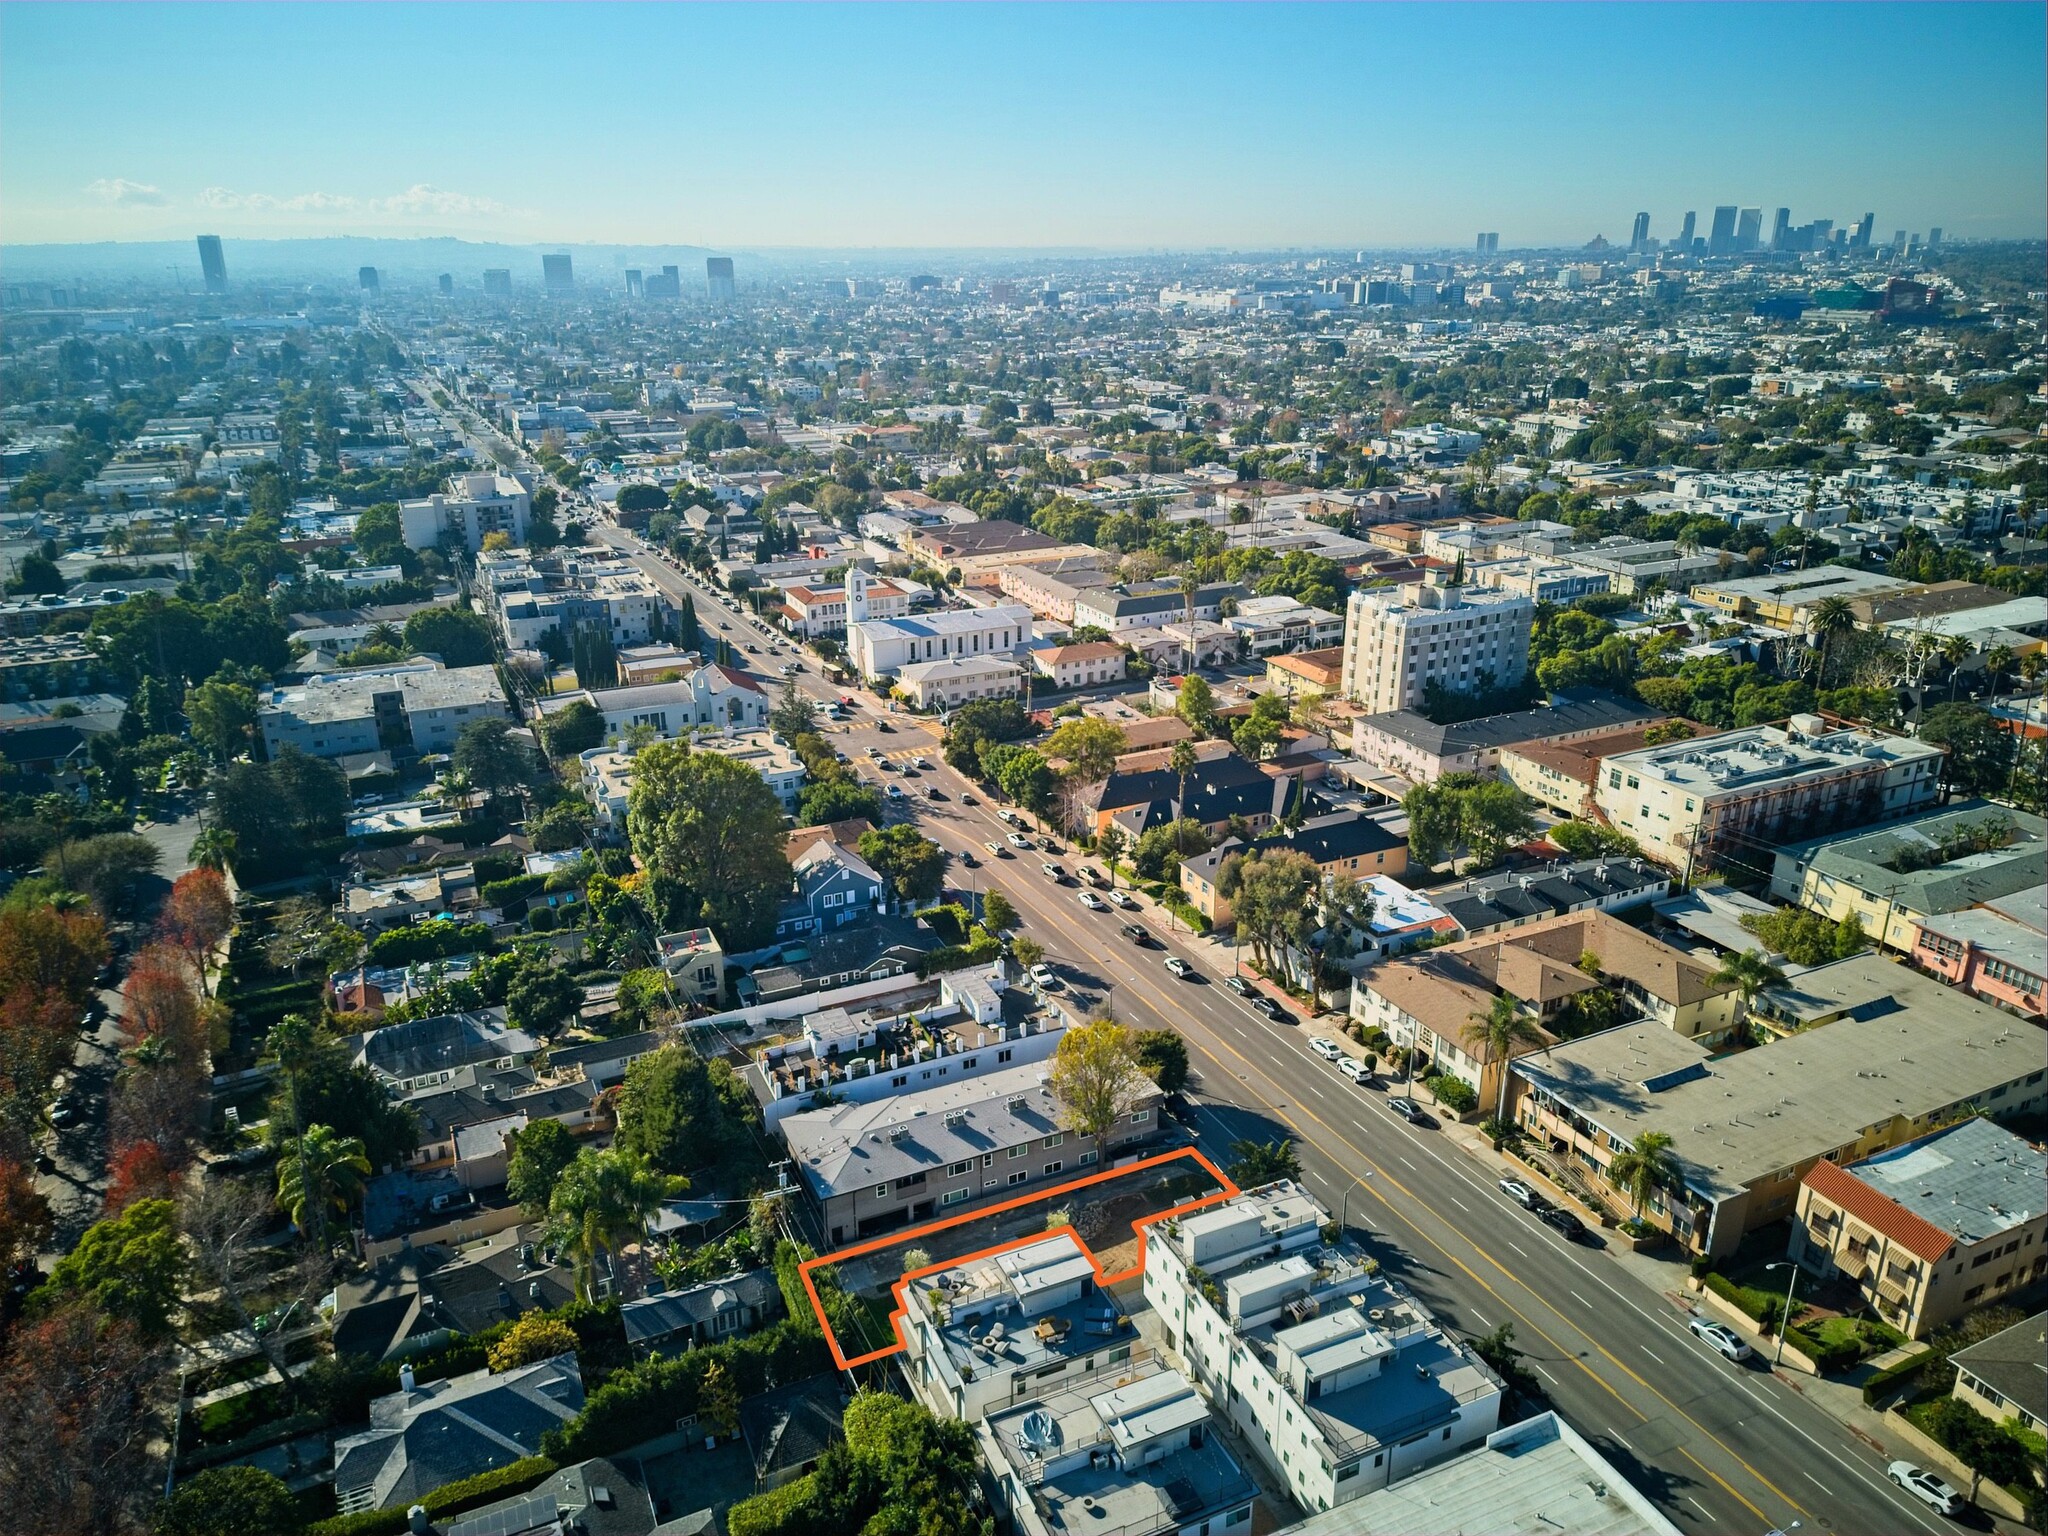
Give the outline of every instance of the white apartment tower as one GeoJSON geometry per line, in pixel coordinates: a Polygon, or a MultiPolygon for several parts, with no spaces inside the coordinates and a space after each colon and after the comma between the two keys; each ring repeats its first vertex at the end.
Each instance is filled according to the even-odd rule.
{"type": "Polygon", "coordinates": [[[1455,584],[1443,572],[1432,572],[1424,585],[1358,590],[1351,595],[1346,610],[1341,686],[1345,696],[1371,712],[1386,712],[1419,706],[1430,681],[1457,692],[1518,683],[1526,672],[1535,605],[1527,595],[1455,584]]]}

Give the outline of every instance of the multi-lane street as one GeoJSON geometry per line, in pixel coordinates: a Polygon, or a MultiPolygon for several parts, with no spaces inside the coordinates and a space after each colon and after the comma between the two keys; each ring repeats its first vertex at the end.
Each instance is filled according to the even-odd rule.
{"type": "MultiPolygon", "coordinates": [[[[1656,1289],[1596,1247],[1574,1245],[1503,1196],[1491,1171],[1441,1132],[1407,1126],[1390,1110],[1388,1091],[1358,1087],[1308,1050],[1304,1026],[1267,1019],[1223,986],[1232,952],[1215,941],[1190,936],[1149,900],[1136,912],[1085,907],[1078,887],[1043,875],[1044,852],[991,853],[1012,831],[985,794],[942,763],[937,722],[890,713],[864,692],[850,722],[824,728],[864,775],[878,783],[900,782],[868,753],[873,747],[897,769],[921,756],[932,764],[889,803],[891,818],[908,817],[953,856],[948,883],[971,896],[999,886],[1020,914],[1022,929],[1044,945],[1071,1008],[1086,1015],[1105,1011],[1136,1027],[1172,1027],[1187,1040],[1195,1071],[1196,1130],[1205,1150],[1223,1162],[1238,1139],[1294,1138],[1309,1183],[1395,1274],[1463,1335],[1478,1336],[1506,1322],[1546,1398],[1688,1531],[1756,1533],[1804,1528],[1877,1536],[1941,1530],[1945,1523],[1885,1480],[1885,1454],[1815,1407],[1760,1360],[1734,1365],[1690,1334],[1682,1295],[1656,1289]],[[1150,931],[1151,947],[1139,948],[1122,930],[1135,919],[1150,931]],[[1169,956],[1187,961],[1195,974],[1182,980],[1165,969],[1169,956]]],[[[672,596],[691,595],[708,633],[732,639],[740,664],[773,692],[791,650],[739,604],[650,551],[638,538],[599,521],[595,536],[621,549],[672,596]]],[[[796,681],[820,701],[841,697],[809,658],[796,681]]],[[[1058,856],[1071,872],[1084,862],[1069,848],[1058,856]]]]}

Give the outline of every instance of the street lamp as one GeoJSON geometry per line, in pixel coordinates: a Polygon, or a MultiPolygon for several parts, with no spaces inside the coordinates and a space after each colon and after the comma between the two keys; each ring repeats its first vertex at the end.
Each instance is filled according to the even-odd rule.
{"type": "Polygon", "coordinates": [[[1345,1187],[1340,1205],[1340,1215],[1338,1225],[1340,1242],[1348,1226],[1348,1201],[1355,1191],[1366,1187],[1364,1181],[1374,1176],[1372,1170],[1365,1170],[1352,1176],[1351,1182],[1345,1187]]]}
{"type": "Polygon", "coordinates": [[[1785,1307],[1778,1326],[1776,1347],[1773,1359],[1774,1367],[1781,1362],[1786,1331],[1789,1327],[1792,1314],[1793,1294],[1800,1267],[1795,1261],[1786,1260],[1771,1263],[1764,1266],[1768,1272],[1783,1268],[1789,1271],[1785,1307]]]}

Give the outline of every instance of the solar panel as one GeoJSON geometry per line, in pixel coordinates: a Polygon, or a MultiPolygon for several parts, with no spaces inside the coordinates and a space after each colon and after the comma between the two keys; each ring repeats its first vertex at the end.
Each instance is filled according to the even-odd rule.
{"type": "Polygon", "coordinates": [[[524,1536],[529,1533],[555,1529],[558,1523],[559,1509],[557,1498],[551,1494],[524,1498],[499,1510],[478,1515],[449,1527],[445,1536],[524,1536]]]}

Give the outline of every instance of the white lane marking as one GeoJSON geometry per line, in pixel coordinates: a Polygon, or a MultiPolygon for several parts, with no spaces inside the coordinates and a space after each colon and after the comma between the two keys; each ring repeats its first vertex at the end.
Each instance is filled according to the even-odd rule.
{"type": "Polygon", "coordinates": [[[1693,1503],[1695,1508],[1710,1521],[1718,1523],[1717,1518],[1694,1497],[1687,1495],[1687,1501],[1693,1503]]]}
{"type": "Polygon", "coordinates": [[[1591,1308],[1591,1303],[1588,1302],[1574,1290],[1568,1290],[1568,1293],[1582,1306],[1591,1308]]]}
{"type": "Polygon", "coordinates": [[[1461,1209],[1470,1213],[1470,1208],[1468,1207],[1454,1195],[1447,1195],[1447,1198],[1461,1209]]]}
{"type": "Polygon", "coordinates": [[[1482,1327],[1491,1328],[1492,1326],[1484,1316],[1476,1311],[1476,1309],[1471,1309],[1471,1315],[1482,1327]]]}
{"type": "Polygon", "coordinates": [[[1643,1352],[1662,1366],[1665,1362],[1645,1345],[1639,1345],[1643,1352]]]}
{"type": "Polygon", "coordinates": [[[1809,1471],[1806,1476],[1832,1498],[1837,1496],[1834,1491],[1821,1481],[1809,1471]]]}
{"type": "Polygon", "coordinates": [[[1521,1255],[1525,1258],[1529,1257],[1526,1252],[1520,1246],[1509,1239],[1508,1244],[1515,1252],[1521,1255]]]}
{"type": "Polygon", "coordinates": [[[1402,1163],[1413,1171],[1420,1172],[1419,1167],[1404,1155],[1396,1154],[1402,1163]]]}

